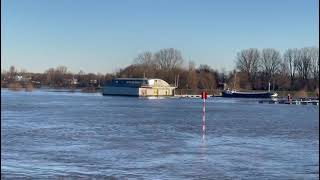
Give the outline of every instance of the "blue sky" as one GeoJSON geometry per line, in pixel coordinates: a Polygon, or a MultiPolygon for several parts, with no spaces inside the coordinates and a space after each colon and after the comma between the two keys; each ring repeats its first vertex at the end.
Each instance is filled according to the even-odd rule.
{"type": "Polygon", "coordinates": [[[234,66],[236,53],[245,48],[276,48],[282,52],[288,48],[311,46],[318,46],[319,40],[319,5],[317,0],[189,0],[2,0],[1,23],[1,67],[7,70],[10,65],[36,72],[42,72],[48,68],[60,65],[66,65],[73,73],[82,70],[86,72],[102,73],[113,72],[130,64],[137,55],[144,51],[156,51],[162,48],[175,48],[181,51],[186,61],[192,60],[197,64],[207,64],[216,69],[222,69],[231,70],[234,66]]]}

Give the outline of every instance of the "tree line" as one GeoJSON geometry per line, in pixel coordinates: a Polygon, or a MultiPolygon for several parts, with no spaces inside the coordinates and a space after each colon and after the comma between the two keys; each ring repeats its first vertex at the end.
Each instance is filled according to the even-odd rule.
{"type": "Polygon", "coordinates": [[[241,80],[245,82],[241,84],[250,89],[265,89],[270,81],[275,86],[275,90],[279,89],[282,90],[301,90],[299,89],[313,90],[319,86],[319,49],[315,47],[306,47],[299,49],[288,49],[282,54],[275,49],[267,48],[260,51],[254,48],[243,50],[237,54],[237,59],[236,66],[243,76],[241,80]]]}
{"type": "Polygon", "coordinates": [[[36,87],[41,87],[45,86],[53,88],[79,88],[94,87],[98,87],[103,86],[105,81],[110,81],[115,76],[112,74],[108,74],[108,73],[104,75],[100,73],[94,74],[96,73],[86,73],[82,70],[77,73],[70,72],[66,66],[59,66],[55,68],[50,68],[42,73],[36,73],[28,72],[25,70],[19,70],[12,66],[11,66],[8,71],[4,70],[1,71],[1,87],[9,87],[9,85],[14,83],[18,83],[22,86],[29,85],[31,84],[36,87]]]}
{"type": "Polygon", "coordinates": [[[161,78],[171,83],[175,82],[175,77],[179,74],[179,88],[186,89],[217,89],[220,85],[225,84],[227,88],[243,89],[250,90],[266,90],[270,82],[273,90],[313,90],[319,87],[319,49],[315,47],[307,47],[299,49],[297,48],[292,49],[288,49],[282,54],[278,50],[271,48],[266,48],[261,50],[254,48],[244,49],[237,53],[234,70],[230,72],[223,70],[219,71],[205,64],[200,64],[197,68],[194,61],[189,61],[186,68],[185,63],[180,51],[172,48],[164,49],[154,53],[150,52],[143,52],[136,57],[132,65],[120,70],[116,76],[119,77],[141,77],[145,76],[149,78],[161,78]]]}
{"type": "Polygon", "coordinates": [[[2,87],[13,82],[17,82],[17,76],[21,76],[25,78],[23,82],[43,85],[51,87],[65,87],[69,88],[94,87],[101,87],[116,77],[126,77],[139,78],[143,77],[150,78],[160,78],[181,89],[199,90],[200,89],[214,90],[218,88],[223,88],[253,90],[267,90],[270,82],[272,90],[289,90],[293,91],[302,89],[312,91],[319,87],[319,49],[316,47],[298,48],[288,49],[282,53],[278,50],[271,48],[260,49],[252,48],[242,50],[235,55],[235,69],[227,73],[225,70],[217,70],[206,64],[201,64],[197,66],[194,61],[186,61],[179,50],[172,48],[165,48],[155,52],[146,51],[138,54],[130,65],[113,73],[102,74],[88,73],[81,71],[77,73],[72,73],[64,66],[59,66],[55,68],[51,68],[42,73],[33,73],[22,70],[19,71],[12,65],[8,71],[4,70],[1,71],[1,83],[2,87]]]}

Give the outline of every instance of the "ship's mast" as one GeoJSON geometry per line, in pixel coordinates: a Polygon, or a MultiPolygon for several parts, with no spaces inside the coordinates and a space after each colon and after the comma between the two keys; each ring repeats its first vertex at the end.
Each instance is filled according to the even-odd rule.
{"type": "Polygon", "coordinates": [[[235,90],[236,80],[236,76],[237,72],[235,70],[235,75],[234,79],[233,90],[235,90]]]}

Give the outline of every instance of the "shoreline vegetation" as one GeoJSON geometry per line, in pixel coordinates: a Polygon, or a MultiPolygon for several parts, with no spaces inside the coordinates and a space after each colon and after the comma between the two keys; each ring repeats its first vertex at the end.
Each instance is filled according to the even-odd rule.
{"type": "MultiPolygon", "coordinates": [[[[72,92],[91,93],[101,93],[102,88],[95,87],[77,88],[69,88],[59,87],[61,88],[45,87],[46,88],[40,87],[34,88],[33,86],[29,84],[25,86],[22,86],[22,85],[18,83],[13,83],[15,84],[10,84],[9,87],[1,87],[12,91],[21,91],[32,92],[33,90],[42,89],[49,89],[63,92],[67,92],[74,93],[72,92]]],[[[289,93],[292,97],[297,99],[302,98],[318,98],[319,91],[318,90],[314,91],[309,91],[302,90],[298,91],[277,91],[279,98],[286,98],[289,93]]],[[[192,95],[200,95],[203,90],[182,89],[177,89],[175,92],[176,95],[187,95],[185,94],[192,95]]],[[[221,96],[221,91],[223,90],[216,90],[212,91],[208,90],[204,90],[206,91],[211,95],[213,95],[217,97],[221,96]]],[[[252,90],[252,92],[258,92],[262,90],[260,90],[252,90]]]]}
{"type": "Polygon", "coordinates": [[[261,49],[251,48],[242,50],[237,53],[235,57],[235,69],[228,72],[224,69],[217,70],[206,64],[201,64],[197,66],[192,60],[186,61],[179,50],[172,48],[161,49],[156,52],[152,52],[146,51],[139,54],[133,60],[132,64],[113,73],[86,73],[81,70],[77,73],[70,72],[66,66],[59,66],[55,68],[50,68],[42,73],[33,73],[23,69],[18,70],[16,67],[12,66],[7,70],[1,69],[1,88],[7,88],[14,91],[24,90],[29,91],[39,88],[45,87],[49,88],[64,89],[89,93],[99,92],[103,86],[109,83],[114,78],[160,78],[172,85],[176,85],[175,94],[179,95],[186,94],[200,94],[201,91],[206,90],[210,94],[219,95],[223,89],[235,89],[241,91],[268,91],[269,83],[271,84],[270,89],[278,93],[280,97],[285,97],[289,94],[294,97],[319,97],[319,47],[305,47],[301,48],[288,49],[281,54],[278,50],[270,48],[261,49]]]}

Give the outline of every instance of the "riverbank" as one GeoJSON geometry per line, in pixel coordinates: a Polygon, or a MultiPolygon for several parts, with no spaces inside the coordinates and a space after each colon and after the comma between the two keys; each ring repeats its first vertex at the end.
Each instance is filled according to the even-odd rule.
{"type": "Polygon", "coordinates": [[[97,93],[101,92],[102,87],[92,87],[76,88],[72,88],[54,87],[45,86],[39,87],[35,87],[29,84],[25,85],[15,84],[11,84],[10,86],[6,87],[1,87],[1,89],[5,89],[13,91],[26,91],[30,92],[36,90],[47,90],[59,92],[75,92],[92,93],[97,93]]]}

